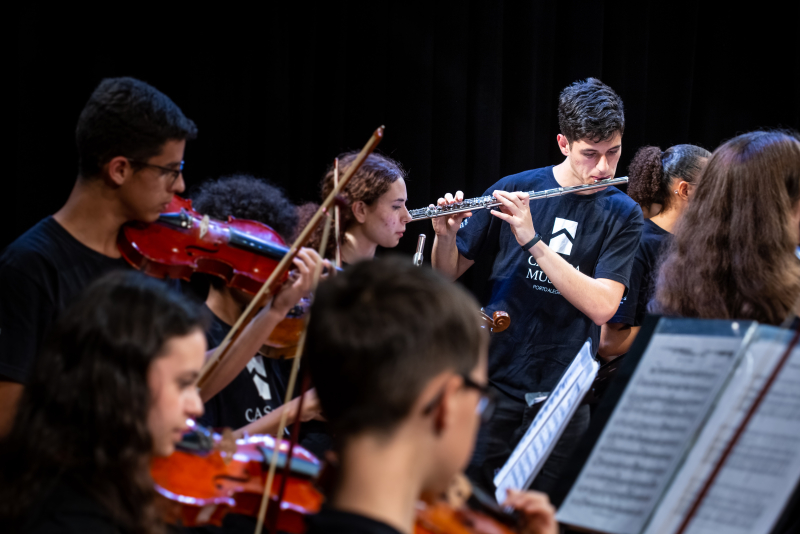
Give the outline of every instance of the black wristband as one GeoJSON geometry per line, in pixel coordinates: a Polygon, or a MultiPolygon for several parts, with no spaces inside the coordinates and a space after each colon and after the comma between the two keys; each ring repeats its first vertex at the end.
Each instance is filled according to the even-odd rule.
{"type": "Polygon", "coordinates": [[[522,246],[523,251],[527,251],[542,239],[542,236],[538,233],[536,233],[534,237],[526,244],[522,246]]]}

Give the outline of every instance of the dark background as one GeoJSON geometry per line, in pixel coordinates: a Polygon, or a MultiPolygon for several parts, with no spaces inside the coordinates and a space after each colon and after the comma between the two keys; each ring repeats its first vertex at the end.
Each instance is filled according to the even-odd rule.
{"type": "MultiPolygon", "coordinates": [[[[387,125],[382,150],[408,168],[409,208],[423,207],[446,191],[463,190],[468,197],[477,196],[501,176],[562,161],[556,145],[558,94],[565,85],[595,75],[614,88],[625,102],[627,122],[619,175],[624,175],[631,157],[643,145],[699,144],[711,150],[735,134],[759,128],[800,127],[800,3],[749,3],[746,10],[669,2],[558,2],[460,1],[419,3],[393,0],[367,2],[285,3],[254,11],[218,3],[182,11],[126,3],[89,11],[26,5],[15,18],[18,44],[10,78],[16,85],[16,172],[3,178],[6,213],[0,241],[1,248],[65,202],[77,173],[74,124],[90,93],[103,77],[132,76],[147,81],[170,96],[199,127],[199,138],[187,145],[185,178],[189,187],[205,179],[241,171],[265,177],[284,187],[293,201],[318,200],[318,183],[327,165],[343,150],[360,148],[379,124],[387,125]]],[[[418,233],[431,230],[428,222],[410,224],[398,250],[411,258],[418,233]]]]}

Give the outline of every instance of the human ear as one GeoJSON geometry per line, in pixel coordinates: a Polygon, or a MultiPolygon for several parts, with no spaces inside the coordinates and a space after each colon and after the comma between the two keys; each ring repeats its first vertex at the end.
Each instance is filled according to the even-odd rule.
{"type": "Polygon", "coordinates": [[[110,160],[106,165],[107,173],[108,177],[115,185],[120,186],[133,174],[133,170],[128,159],[122,156],[118,156],[110,160]]]}
{"type": "Polygon", "coordinates": [[[351,207],[353,213],[358,223],[363,224],[366,222],[367,212],[367,208],[366,204],[362,201],[355,201],[351,207]]]}
{"type": "Polygon", "coordinates": [[[678,184],[676,189],[674,190],[678,197],[679,197],[684,201],[688,201],[690,197],[690,188],[691,184],[685,181],[680,180],[678,184]]]}
{"type": "Polygon", "coordinates": [[[557,142],[560,150],[564,156],[569,156],[569,143],[566,137],[561,134],[557,134],[557,142]]]}

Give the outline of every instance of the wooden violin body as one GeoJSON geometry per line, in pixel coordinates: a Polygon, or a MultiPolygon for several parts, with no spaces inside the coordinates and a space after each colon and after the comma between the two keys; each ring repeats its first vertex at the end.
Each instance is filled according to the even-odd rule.
{"type": "Polygon", "coordinates": [[[415,534],[516,534],[517,517],[502,510],[489,495],[473,485],[465,475],[459,474],[452,481],[446,492],[440,498],[420,500],[417,505],[415,534]]]}
{"type": "Polygon", "coordinates": [[[415,527],[415,534],[516,534],[516,532],[508,526],[489,516],[465,507],[455,508],[442,501],[431,504],[421,501],[418,503],[415,527]]]}
{"type": "Polygon", "coordinates": [[[202,215],[192,209],[190,200],[175,196],[166,210],[154,224],[134,223],[123,226],[118,238],[118,246],[123,256],[131,265],[149,275],[160,278],[168,277],[189,280],[192,274],[196,272],[214,275],[224,279],[229,286],[255,294],[265,282],[289,249],[280,235],[263,223],[229,217],[227,222],[218,221],[202,215]]]}
{"type": "MultiPolygon", "coordinates": [[[[256,436],[236,441],[235,450],[227,452],[217,449],[204,454],[177,450],[170,457],[153,459],[151,472],[158,494],[162,496],[161,502],[167,522],[184,526],[211,524],[219,526],[227,513],[234,513],[257,517],[264,489],[268,465],[275,448],[275,440],[270,436],[256,436]]],[[[305,530],[304,515],[318,512],[324,499],[312,484],[320,469],[320,462],[311,453],[297,445],[292,449],[291,474],[286,481],[285,494],[280,506],[270,506],[266,521],[270,525],[277,524],[277,530],[293,534],[302,534],[305,530]]],[[[276,505],[282,476],[276,475],[270,491],[270,498],[276,505]]],[[[285,464],[288,444],[284,442],[278,453],[278,465],[285,464]]]]}

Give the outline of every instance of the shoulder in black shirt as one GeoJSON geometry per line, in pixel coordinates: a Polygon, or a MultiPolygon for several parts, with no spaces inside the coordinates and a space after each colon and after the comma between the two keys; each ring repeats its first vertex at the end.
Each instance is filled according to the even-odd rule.
{"type": "Polygon", "coordinates": [[[631,271],[628,293],[622,301],[615,315],[609,322],[626,324],[632,326],[641,326],[647,311],[647,306],[654,294],[656,278],[662,259],[662,255],[672,238],[671,234],[650,220],[646,220],[636,253],[631,271]]]}
{"type": "Polygon", "coordinates": [[[104,508],[81,488],[61,480],[55,487],[40,503],[29,511],[27,519],[21,531],[26,534],[50,534],[54,533],[75,534],[123,534],[123,530],[113,522],[104,508]]]}
{"type": "Polygon", "coordinates": [[[77,240],[52,217],[47,217],[38,223],[6,248],[0,257],[0,378],[25,384],[32,369],[38,351],[58,313],[72,302],[77,295],[89,284],[109,271],[130,268],[123,258],[110,258],[87,247],[77,240]]]}
{"type": "Polygon", "coordinates": [[[402,534],[397,529],[385,523],[357,514],[335,510],[324,506],[318,514],[309,516],[306,519],[307,528],[306,534],[402,534]]]}

